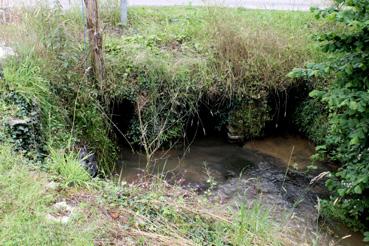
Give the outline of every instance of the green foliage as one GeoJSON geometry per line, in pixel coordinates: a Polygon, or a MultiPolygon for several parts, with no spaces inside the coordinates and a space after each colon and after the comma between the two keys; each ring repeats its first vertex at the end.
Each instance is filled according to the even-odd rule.
{"type": "Polygon", "coordinates": [[[364,235],[364,240],[362,241],[366,242],[369,242],[369,232],[365,232],[364,235]]]}
{"type": "Polygon", "coordinates": [[[293,115],[293,122],[297,127],[297,129],[312,141],[316,144],[323,144],[325,140],[327,134],[328,126],[327,118],[328,120],[328,113],[323,103],[319,100],[315,98],[309,98],[304,101],[298,105],[293,115]]]}
{"type": "MultiPolygon", "coordinates": [[[[83,231],[77,221],[66,224],[54,223],[47,220],[46,217],[47,213],[51,212],[50,206],[56,199],[58,195],[51,191],[45,192],[45,187],[47,183],[47,178],[38,171],[34,170],[29,170],[30,166],[24,165],[30,161],[13,152],[11,145],[0,145],[0,243],[2,245],[61,245],[66,243],[74,245],[88,245],[92,243],[92,237],[95,231],[90,227],[84,227],[83,231]]],[[[79,220],[83,222],[83,215],[79,220]]]]}
{"type": "Polygon", "coordinates": [[[72,126],[72,131],[74,128],[74,133],[73,137],[77,138],[76,145],[81,144],[85,144],[88,146],[89,150],[96,154],[98,161],[99,170],[103,172],[104,174],[109,175],[117,158],[116,147],[111,138],[110,126],[108,117],[99,102],[95,101],[91,98],[85,101],[79,97],[76,101],[74,120],[74,126],[72,126]]]}
{"type": "Polygon", "coordinates": [[[110,96],[119,100],[127,99],[135,105],[136,110],[136,114],[132,121],[129,133],[130,138],[134,144],[143,145],[145,138],[147,142],[158,142],[159,145],[177,140],[183,133],[185,120],[196,111],[198,102],[201,96],[203,84],[197,82],[202,80],[201,70],[203,66],[203,62],[200,58],[176,57],[175,54],[159,48],[162,41],[158,36],[143,37],[139,35],[135,35],[130,37],[124,37],[119,40],[114,39],[106,43],[107,59],[110,64],[111,79],[110,85],[115,87],[112,91],[116,92],[110,96]]]}
{"type": "MultiPolygon", "coordinates": [[[[269,240],[272,242],[273,238],[273,234],[271,233],[273,229],[270,224],[271,223],[270,218],[269,211],[262,207],[260,202],[256,201],[250,208],[247,208],[243,205],[241,206],[234,223],[232,227],[234,233],[231,240],[233,245],[253,245],[259,239],[255,235],[262,238],[269,240]]],[[[278,245],[277,241],[273,244],[278,245]]]]}
{"type": "MultiPolygon", "coordinates": [[[[64,141],[65,122],[63,116],[65,112],[62,107],[59,107],[56,96],[51,92],[50,83],[41,76],[41,68],[38,64],[39,59],[31,54],[28,54],[22,57],[20,62],[17,60],[13,60],[6,64],[4,68],[4,80],[1,86],[1,89],[5,94],[10,92],[14,94],[19,95],[19,99],[15,98],[14,97],[15,103],[21,103],[21,107],[26,107],[25,104],[32,105],[38,105],[39,109],[41,112],[41,123],[46,139],[51,139],[55,141],[55,143],[60,143],[60,141],[64,141]],[[23,102],[18,101],[23,99],[23,102]]],[[[26,110],[31,111],[26,108],[22,110],[26,110]]]]}
{"type": "Polygon", "coordinates": [[[21,152],[30,159],[36,161],[42,161],[43,158],[46,152],[44,147],[45,141],[44,141],[41,127],[39,107],[33,103],[29,103],[25,98],[14,92],[0,94],[0,100],[3,105],[3,109],[2,132],[3,136],[0,142],[6,142],[10,141],[14,146],[15,150],[21,152]]]}
{"type": "MultiPolygon", "coordinates": [[[[112,99],[118,101],[124,99],[131,101],[135,106],[135,116],[127,133],[133,143],[140,145],[155,142],[160,145],[174,142],[184,135],[186,122],[198,114],[200,102],[208,99],[216,103],[207,106],[209,111],[218,118],[217,129],[224,129],[225,124],[231,124],[237,134],[246,138],[261,136],[266,123],[271,119],[271,108],[267,103],[272,94],[286,90],[294,81],[285,77],[286,73],[298,64],[302,64],[307,57],[317,56],[305,33],[310,32],[308,25],[313,20],[309,14],[300,13],[296,16],[292,13],[265,12],[212,8],[189,8],[130,8],[130,24],[121,31],[124,35],[113,33],[105,40],[106,61],[109,78],[104,86],[112,99]],[[301,35],[291,35],[292,31],[301,35]],[[291,30],[284,28],[288,24],[291,30]]],[[[110,28],[117,28],[108,15],[104,15],[105,21],[110,28]]]]}
{"type": "Polygon", "coordinates": [[[81,145],[87,145],[96,155],[99,160],[100,170],[108,172],[112,167],[116,157],[114,145],[110,138],[110,127],[101,98],[101,94],[95,81],[85,76],[85,68],[88,64],[82,61],[86,59],[82,42],[83,36],[79,35],[82,24],[80,18],[76,18],[75,12],[64,12],[57,8],[53,9],[41,8],[34,11],[26,12],[24,16],[25,22],[19,27],[21,31],[24,24],[28,31],[32,30],[32,40],[27,39],[20,44],[17,57],[7,62],[4,67],[4,79],[0,85],[1,91],[6,94],[10,92],[14,93],[25,99],[26,103],[37,106],[40,112],[38,116],[46,146],[57,149],[67,148],[72,149],[81,145]]]}
{"type": "MultiPolygon", "coordinates": [[[[214,245],[279,245],[279,240],[276,239],[277,231],[275,226],[270,219],[269,212],[261,206],[260,202],[256,202],[248,208],[241,206],[240,210],[234,214],[234,210],[229,211],[229,214],[221,208],[223,215],[218,215],[216,211],[217,204],[210,205],[208,201],[201,201],[197,195],[187,191],[185,196],[180,188],[166,185],[160,180],[149,181],[145,181],[146,188],[140,188],[136,186],[111,187],[107,186],[104,189],[106,195],[106,202],[114,206],[117,211],[121,207],[133,212],[128,220],[128,225],[131,230],[137,230],[156,235],[167,236],[179,244],[214,245]],[[214,213],[207,213],[206,206],[209,206],[214,209],[214,213]],[[115,194],[120,194],[118,198],[115,194]]],[[[143,244],[150,243],[147,238],[142,237],[143,244]]]]}
{"type": "Polygon", "coordinates": [[[90,180],[90,176],[88,172],[82,166],[78,157],[75,153],[66,153],[61,150],[51,150],[49,158],[47,161],[46,166],[50,171],[50,172],[55,174],[62,179],[63,183],[67,186],[82,186],[86,184],[86,182],[90,180]]]}
{"type": "Polygon", "coordinates": [[[329,109],[328,126],[329,124],[327,135],[322,145],[318,147],[320,154],[342,164],[341,168],[327,181],[328,188],[333,192],[332,201],[329,205],[335,215],[358,229],[368,229],[369,223],[369,198],[368,194],[369,188],[369,154],[368,150],[369,130],[369,96],[368,92],[369,68],[369,42],[368,38],[369,28],[369,5],[367,0],[338,0],[336,6],[322,11],[316,11],[317,17],[326,19],[339,27],[334,31],[318,35],[317,40],[321,41],[321,48],[331,56],[323,64],[312,64],[306,69],[296,69],[291,75],[296,76],[312,77],[317,76],[330,76],[334,78],[327,90],[315,90],[309,94],[320,101],[329,109]]]}
{"type": "Polygon", "coordinates": [[[240,102],[238,107],[236,107],[230,113],[228,120],[228,130],[233,131],[230,133],[240,134],[247,139],[258,137],[263,135],[263,131],[268,121],[270,121],[270,109],[266,101],[262,102],[255,101],[257,102],[240,102]]]}

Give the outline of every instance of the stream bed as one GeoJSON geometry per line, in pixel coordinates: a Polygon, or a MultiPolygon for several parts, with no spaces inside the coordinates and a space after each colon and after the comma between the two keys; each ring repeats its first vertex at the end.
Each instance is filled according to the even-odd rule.
{"type": "MultiPolygon", "coordinates": [[[[284,240],[289,245],[310,245],[315,242],[319,245],[363,245],[361,233],[352,232],[342,225],[332,221],[318,222],[319,214],[316,208],[319,198],[327,198],[329,194],[324,185],[325,179],[324,174],[335,169],[334,165],[320,164],[315,169],[308,171],[310,163],[310,157],[314,152],[314,146],[308,141],[300,136],[288,134],[282,134],[248,142],[243,146],[228,143],[221,138],[209,137],[196,140],[190,147],[178,146],[170,150],[157,152],[153,160],[154,164],[154,173],[162,175],[170,182],[178,184],[186,188],[193,189],[200,193],[211,189],[211,199],[221,203],[226,208],[232,207],[237,208],[241,203],[251,207],[256,200],[270,210],[273,218],[281,227],[286,238],[284,240]]],[[[122,182],[135,182],[138,176],[143,175],[146,165],[145,154],[133,153],[128,149],[122,147],[117,174],[122,182]]]]}

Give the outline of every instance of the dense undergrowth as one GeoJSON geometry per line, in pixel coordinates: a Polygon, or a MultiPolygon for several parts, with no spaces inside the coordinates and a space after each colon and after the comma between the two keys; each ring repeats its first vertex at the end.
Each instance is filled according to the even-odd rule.
{"type": "MultiPolygon", "coordinates": [[[[248,139],[262,136],[266,125],[271,124],[277,112],[284,112],[284,102],[279,102],[275,105],[270,103],[276,95],[285,93],[289,87],[295,86],[296,81],[285,76],[296,64],[303,64],[310,59],[319,59],[319,54],[308,40],[313,26],[318,29],[308,13],[267,12],[267,14],[256,11],[220,9],[188,8],[183,12],[176,9],[132,9],[130,24],[117,34],[108,36],[105,43],[107,64],[110,78],[106,81],[111,99],[119,105],[119,100],[127,99],[134,105],[136,113],[132,118],[127,134],[129,139],[135,144],[143,146],[147,152],[153,152],[164,144],[175,142],[185,134],[188,126],[193,127],[197,125],[193,123],[194,117],[201,132],[208,132],[199,113],[199,107],[207,108],[216,127],[244,139],[248,139]]],[[[116,21],[110,20],[109,26],[116,21]]]]}
{"type": "MultiPolygon", "coordinates": [[[[330,177],[327,183],[328,188],[333,192],[330,201],[325,201],[326,213],[341,220],[355,228],[364,231],[368,231],[369,221],[369,199],[368,194],[369,184],[368,167],[369,169],[368,140],[369,123],[368,110],[369,101],[368,92],[368,66],[369,44],[368,40],[369,20],[369,8],[368,1],[341,1],[336,1],[336,6],[323,11],[316,11],[316,16],[331,22],[337,26],[333,31],[317,35],[317,39],[320,43],[323,51],[327,53],[327,57],[323,63],[310,65],[305,69],[295,69],[291,75],[301,77],[322,77],[331,80],[327,87],[317,88],[309,94],[314,98],[309,101],[320,106],[312,112],[319,117],[310,120],[307,116],[306,121],[312,122],[311,127],[315,127],[321,121],[322,117],[327,119],[325,124],[326,128],[324,137],[320,139],[314,136],[320,133],[306,125],[307,131],[316,138],[320,145],[317,147],[318,157],[335,161],[341,164],[340,169],[330,177]]],[[[305,105],[305,111],[312,109],[309,105],[305,105]]],[[[369,240],[368,233],[366,239],[369,240]]]]}
{"type": "Polygon", "coordinates": [[[96,179],[92,180],[76,158],[53,154],[48,160],[49,173],[42,172],[39,166],[30,164],[28,159],[19,154],[14,154],[13,148],[9,145],[0,145],[0,152],[0,206],[0,244],[5,245],[17,245],[21,244],[34,245],[108,245],[112,244],[135,245],[253,245],[279,245],[281,240],[277,230],[271,222],[268,211],[256,203],[250,208],[241,207],[239,212],[226,211],[222,208],[211,205],[203,198],[189,191],[185,191],[178,187],[169,185],[165,181],[147,177],[133,185],[118,186],[114,183],[96,179]],[[57,218],[65,216],[66,212],[54,205],[63,202],[73,207],[67,223],[50,218],[57,218]]]}
{"type": "MultiPolygon", "coordinates": [[[[102,170],[108,171],[114,163],[115,153],[110,113],[123,101],[129,102],[134,108],[133,115],[119,116],[129,123],[127,129],[119,129],[118,139],[124,136],[130,143],[144,149],[148,158],[158,149],[178,142],[186,133],[187,128],[197,126],[202,133],[210,130],[203,126],[199,108],[206,108],[216,128],[245,139],[262,136],[267,124],[275,124],[272,120],[279,111],[282,116],[285,103],[270,99],[284,93],[292,86],[296,86],[295,81],[285,76],[295,66],[303,65],[309,59],[318,59],[319,54],[309,40],[309,36],[318,26],[309,13],[247,11],[243,9],[190,8],[155,8],[134,8],[130,10],[130,24],[126,27],[119,27],[115,8],[102,8],[105,33],[104,44],[107,72],[105,81],[98,85],[88,73],[88,51],[83,36],[83,21],[76,9],[65,13],[57,9],[41,9],[24,17],[24,22],[35,31],[19,44],[20,54],[4,67],[5,82],[2,87],[2,91],[14,91],[31,103],[36,103],[40,109],[44,137],[49,147],[74,149],[86,145],[98,156],[102,170]]],[[[8,27],[6,34],[11,38],[20,34],[8,27]]]]}
{"type": "Polygon", "coordinates": [[[112,243],[131,239],[144,245],[151,240],[166,245],[175,239],[178,244],[240,245],[277,244],[281,242],[267,213],[257,204],[251,208],[241,207],[237,217],[200,210],[204,206],[216,207],[201,203],[201,197],[160,181],[144,180],[133,186],[121,186],[97,179],[93,181],[79,165],[78,151],[85,145],[97,156],[101,172],[107,174],[112,170],[116,157],[116,139],[124,136],[131,145],[144,149],[149,160],[156,150],[176,143],[185,135],[187,129],[195,126],[206,132],[198,109],[206,108],[216,127],[245,138],[261,137],[267,124],[272,124],[279,106],[270,99],[296,85],[296,81],[285,76],[293,67],[302,66],[308,60],[319,60],[320,56],[309,38],[309,34],[320,28],[309,13],[251,11],[242,9],[200,8],[131,8],[129,25],[125,27],[118,25],[118,7],[100,8],[104,29],[104,47],[106,63],[106,80],[99,85],[89,72],[88,46],[84,41],[84,21],[77,9],[64,12],[57,8],[51,9],[42,8],[23,13],[21,23],[5,25],[0,31],[5,40],[16,47],[18,55],[8,60],[3,69],[4,79],[0,80],[0,103],[1,111],[0,130],[1,156],[0,176],[1,197],[9,197],[0,208],[0,244],[10,244],[17,237],[20,244],[42,244],[66,242],[71,244],[112,243]],[[64,198],[79,207],[80,214],[67,226],[45,221],[45,214],[50,213],[50,205],[64,198]],[[132,115],[127,115],[128,127],[115,135],[112,108],[119,107],[122,101],[128,101],[134,108],[132,115]],[[61,184],[58,191],[46,192],[45,187],[51,180],[61,184]],[[77,237],[83,224],[90,225],[77,237]]]}

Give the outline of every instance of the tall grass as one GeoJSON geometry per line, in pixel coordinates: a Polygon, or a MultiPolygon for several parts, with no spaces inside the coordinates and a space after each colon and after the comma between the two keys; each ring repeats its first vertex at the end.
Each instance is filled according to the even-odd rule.
{"type": "MultiPolygon", "coordinates": [[[[93,226],[86,226],[82,231],[78,223],[73,222],[67,225],[52,222],[47,220],[47,215],[51,210],[51,204],[59,197],[56,193],[45,188],[48,182],[46,175],[41,173],[36,169],[32,170],[29,165],[25,165],[28,161],[21,156],[13,152],[11,146],[4,145],[0,145],[0,243],[2,245],[61,245],[66,243],[76,245],[86,245],[92,242],[92,237],[94,230],[93,226]]],[[[79,219],[82,221],[84,216],[79,219]]]]}
{"type": "Polygon", "coordinates": [[[258,200],[249,208],[247,208],[243,205],[241,206],[239,211],[235,219],[234,226],[235,233],[232,236],[232,243],[235,245],[252,245],[266,243],[260,241],[261,237],[264,241],[265,240],[269,241],[269,243],[277,245],[278,240],[272,243],[276,236],[276,232],[274,226],[271,221],[269,211],[264,208],[258,200]]]}
{"type": "Polygon", "coordinates": [[[4,80],[0,86],[1,92],[14,91],[40,107],[42,114],[42,125],[44,137],[47,141],[44,145],[57,149],[67,148],[73,150],[87,144],[90,151],[94,152],[100,160],[100,170],[109,172],[115,159],[114,147],[109,137],[109,125],[104,118],[104,110],[98,98],[100,94],[94,81],[85,76],[87,54],[83,44],[83,24],[80,16],[73,11],[65,13],[58,9],[49,9],[42,7],[26,11],[20,24],[16,25],[8,24],[5,32],[10,41],[15,42],[18,56],[7,62],[4,68],[4,80]],[[23,35],[22,42],[18,42],[19,34],[23,35]],[[19,33],[15,34],[14,29],[19,33]]]}
{"type": "Polygon", "coordinates": [[[66,153],[62,150],[56,150],[52,149],[48,160],[45,164],[52,174],[53,173],[59,177],[65,186],[82,186],[92,179],[89,174],[80,163],[79,155],[77,155],[74,153],[66,153]]]}

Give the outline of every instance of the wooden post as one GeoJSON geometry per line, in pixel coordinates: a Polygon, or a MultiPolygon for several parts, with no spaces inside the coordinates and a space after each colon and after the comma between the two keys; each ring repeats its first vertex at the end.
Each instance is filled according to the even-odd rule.
{"type": "Polygon", "coordinates": [[[120,0],[120,16],[121,24],[126,25],[128,22],[128,4],[127,0],[120,0]]]}
{"type": "Polygon", "coordinates": [[[88,35],[90,47],[92,65],[95,76],[101,86],[101,84],[104,79],[105,73],[102,45],[103,41],[101,32],[99,24],[98,5],[97,0],[84,0],[86,6],[87,28],[88,35]]]}

